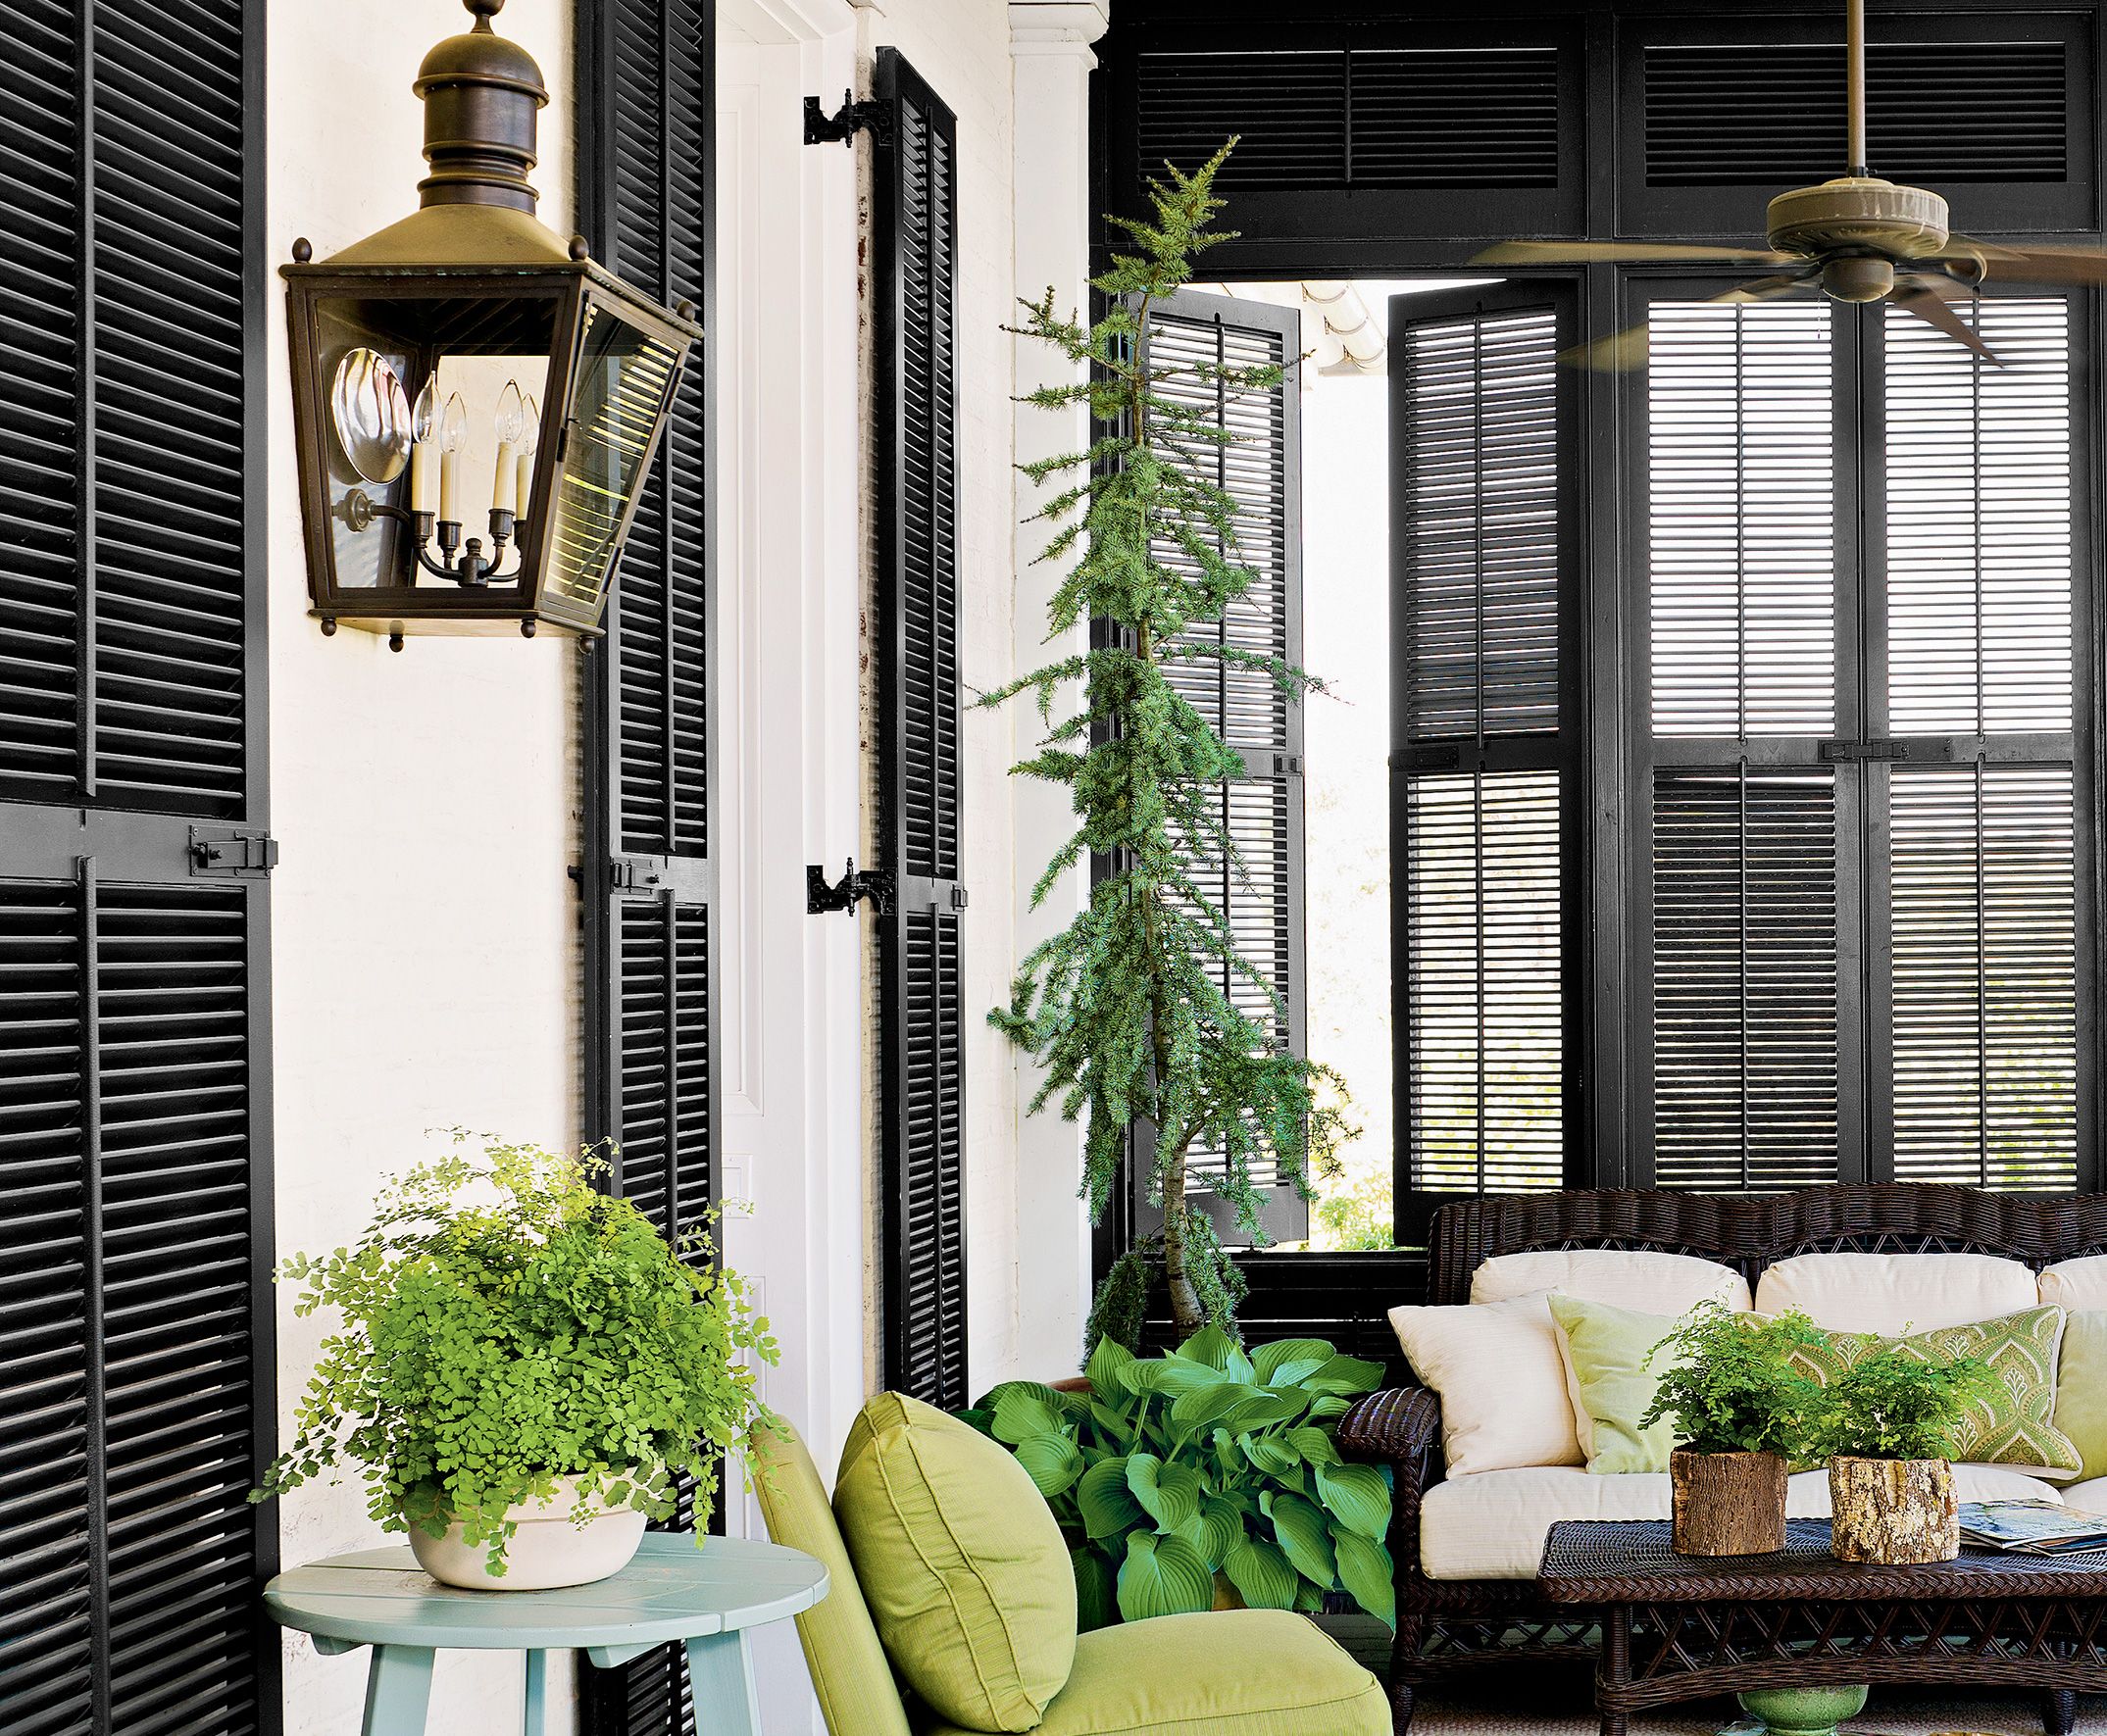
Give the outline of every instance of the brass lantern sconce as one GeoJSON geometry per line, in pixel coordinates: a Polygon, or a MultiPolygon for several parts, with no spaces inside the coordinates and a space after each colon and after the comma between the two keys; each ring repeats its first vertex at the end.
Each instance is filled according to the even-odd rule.
{"type": "Polygon", "coordinates": [[[329,634],[341,624],[387,635],[399,651],[405,634],[598,633],[608,592],[691,345],[702,334],[689,304],[669,312],[592,262],[581,238],[564,239],[538,221],[527,174],[536,161],[536,119],[548,95],[533,58],[491,28],[504,0],[464,0],[475,26],[431,49],[413,87],[425,104],[426,174],[416,214],[319,263],[304,239],[282,271],[287,286],[296,436],[312,613],[329,634]]]}

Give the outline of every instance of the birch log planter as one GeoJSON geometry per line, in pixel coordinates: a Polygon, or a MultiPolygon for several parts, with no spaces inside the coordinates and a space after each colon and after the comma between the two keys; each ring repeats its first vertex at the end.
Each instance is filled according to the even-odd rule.
{"type": "Polygon", "coordinates": [[[1960,1552],[1960,1536],[1951,1463],[1944,1460],[1895,1460],[1835,1457],[1829,1466],[1831,1501],[1831,1553],[1841,1561],[1889,1564],[1924,1563],[1955,1560],[1960,1552]]]}
{"type": "Polygon", "coordinates": [[[1753,1452],[1700,1452],[1679,1447],[1671,1456],[1672,1495],[1672,1548],[1679,1554],[1694,1557],[1729,1557],[1773,1553],[1784,1548],[1787,1465],[1781,1455],[1753,1452]]]}

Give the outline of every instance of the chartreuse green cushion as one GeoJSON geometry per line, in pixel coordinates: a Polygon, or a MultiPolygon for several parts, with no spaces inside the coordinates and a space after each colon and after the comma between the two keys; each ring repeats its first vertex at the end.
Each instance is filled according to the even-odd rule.
{"type": "Polygon", "coordinates": [[[897,1674],[938,1717],[964,1729],[985,1732],[1031,1731],[1070,1677],[1079,1633],[1075,1580],[1067,1547],[1047,1504],[1016,1457],[970,1426],[913,1399],[887,1393],[869,1401],[851,1426],[836,1482],[833,1508],[878,1632],[897,1674]]]}
{"type": "Polygon", "coordinates": [[[2059,1353],[2066,1331],[2067,1315],[2061,1306],[2045,1305],[1976,1323],[1946,1327],[1890,1339],[1869,1334],[1825,1331],[1823,1345],[1794,1352],[1793,1361],[1824,1385],[1882,1345],[1891,1343],[1924,1360],[1968,1356],[1985,1361],[1999,1377],[1994,1390],[1970,1404],[1952,1445],[1952,1459],[1962,1463],[2032,1466],[2056,1478],[2077,1475],[2083,1462],[2079,1448],[2058,1425],[2056,1414],[2059,1353]]]}
{"type": "Polygon", "coordinates": [[[2060,1355],[2053,1420],[2056,1428],[2077,1447],[2082,1462],[2082,1475],[2085,1480],[2107,1476],[2107,1311],[2085,1310],[2070,1312],[2060,1355]]]}
{"type": "MultiPolygon", "coordinates": [[[[1050,1706],[1034,1736],[1390,1736],[1392,1722],[1386,1695],[1380,1683],[1306,1617],[1282,1611],[1244,1610],[1166,1616],[1094,1630],[1079,1637],[1068,1684],[1050,1706]]],[[[963,1736],[976,1726],[938,1722],[927,1736],[963,1736]]]]}
{"type": "Polygon", "coordinates": [[[820,1475],[803,1442],[785,1423],[759,1432],[755,1490],[772,1540],[814,1556],[828,1572],[828,1596],[795,1619],[809,1672],[828,1729],[837,1736],[912,1736],[888,1660],[857,1583],[854,1568],[820,1475]]]}
{"type": "Polygon", "coordinates": [[[1586,1420],[1587,1469],[1596,1474],[1667,1471],[1675,1443],[1674,1424],[1665,1417],[1642,1429],[1639,1421],[1653,1402],[1666,1360],[1647,1364],[1652,1350],[1676,1327],[1677,1319],[1554,1293],[1547,1300],[1562,1340],[1574,1409],[1586,1420]]]}

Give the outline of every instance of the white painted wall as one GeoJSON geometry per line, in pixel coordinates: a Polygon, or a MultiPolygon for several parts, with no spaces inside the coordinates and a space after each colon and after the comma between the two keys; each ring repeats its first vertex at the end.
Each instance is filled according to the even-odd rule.
{"type": "MultiPolygon", "coordinates": [[[[416,639],[398,656],[379,638],[348,629],[327,640],[307,617],[281,301],[274,286],[271,306],[271,691],[273,828],[283,853],[273,886],[277,1246],[284,1252],[337,1247],[365,1220],[376,1181],[432,1150],[426,1129],[460,1124],[563,1146],[579,1137],[578,910],[566,868],[576,860],[576,645],[559,638],[416,639]]],[[[359,0],[355,8],[274,0],[269,9],[268,239],[274,267],[304,234],[323,258],[415,209],[423,116],[409,86],[429,44],[470,20],[456,5],[425,0],[359,0]]],[[[571,221],[570,0],[511,0],[501,22],[537,59],[554,99],[541,118],[540,213],[561,234],[571,221]]],[[[366,1657],[319,1659],[304,1638],[286,1642],[287,1736],[334,1736],[358,1728],[366,1657]]],[[[469,1733],[518,1728],[519,1660],[451,1655],[439,1664],[432,1727],[469,1733]]],[[[289,1563],[378,1541],[357,1483],[303,1490],[281,1504],[281,1552],[289,1563]]],[[[293,1317],[288,1292],[279,1306],[280,1408],[288,1416],[311,1364],[323,1322],[293,1317]]]]}

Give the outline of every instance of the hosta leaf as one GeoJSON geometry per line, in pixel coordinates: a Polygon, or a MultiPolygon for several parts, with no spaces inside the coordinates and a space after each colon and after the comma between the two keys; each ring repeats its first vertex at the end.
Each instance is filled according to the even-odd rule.
{"type": "Polygon", "coordinates": [[[1337,1536],[1336,1561],[1340,1582],[1362,1609],[1395,1628],[1395,1601],[1394,1578],[1389,1553],[1381,1544],[1350,1532],[1337,1536]]]}
{"type": "Polygon", "coordinates": [[[1130,1493],[1163,1532],[1175,1531],[1195,1516],[1199,1511],[1200,1477],[1190,1466],[1164,1463],[1151,1454],[1135,1454],[1127,1460],[1127,1481],[1130,1493]]]}
{"type": "Polygon", "coordinates": [[[1375,1391],[1381,1382],[1383,1371],[1381,1364],[1366,1360],[1341,1355],[1334,1357],[1319,1370],[1305,1378],[1302,1384],[1315,1392],[1337,1395],[1360,1395],[1375,1391]]]}
{"type": "Polygon", "coordinates": [[[956,1414],[960,1419],[984,1435],[992,1435],[993,1413],[983,1400],[981,1405],[956,1414]]]}
{"type": "Polygon", "coordinates": [[[1076,1444],[1061,1433],[1037,1435],[1017,1444],[1014,1450],[1017,1460],[1027,1470],[1041,1493],[1050,1501],[1070,1488],[1083,1472],[1084,1461],[1076,1444]]]}
{"type": "Polygon", "coordinates": [[[1315,1465],[1334,1465],[1341,1463],[1339,1454],[1329,1434],[1318,1427],[1306,1424],[1287,1431],[1284,1438],[1305,1463],[1315,1465]]]}
{"type": "Polygon", "coordinates": [[[1090,1466],[1082,1474],[1077,1487],[1077,1500],[1087,1536],[1094,1540],[1116,1536],[1148,1523],[1149,1516],[1128,1487],[1126,1459],[1106,1459],[1090,1466]]]}
{"type": "Polygon", "coordinates": [[[1349,1531],[1380,1543],[1387,1534],[1391,1506],[1389,1485],[1380,1467],[1368,1464],[1318,1464],[1315,1468],[1317,1494],[1323,1506],[1349,1531]]]}
{"type": "Polygon", "coordinates": [[[1229,1550],[1222,1569],[1249,1607],[1286,1610],[1292,1608],[1299,1581],[1297,1571],[1278,1545],[1268,1540],[1244,1535],[1229,1550]]]}
{"type": "Polygon", "coordinates": [[[1072,1563],[1077,1587],[1079,1631],[1090,1631],[1115,1624],[1119,1617],[1116,1588],[1116,1572],[1112,1562],[1096,1549],[1086,1547],[1072,1552],[1072,1563]]]}
{"type": "Polygon", "coordinates": [[[1313,1399],[1309,1407],[1309,1415],[1312,1421],[1319,1422],[1331,1421],[1345,1414],[1352,1406],[1346,1398],[1329,1395],[1325,1395],[1313,1399]]]}
{"type": "Polygon", "coordinates": [[[1337,1580],[1329,1524],[1323,1511],[1305,1497],[1280,1491],[1265,1498],[1263,1504],[1272,1522],[1278,1542],[1299,1573],[1322,1590],[1330,1590],[1337,1580]]]}
{"type": "Polygon", "coordinates": [[[1204,1364],[1168,1357],[1161,1362],[1155,1388],[1157,1392],[1177,1396],[1198,1389],[1211,1387],[1221,1382],[1224,1377],[1221,1372],[1204,1364]]]}
{"type": "Polygon", "coordinates": [[[1205,1326],[1170,1354],[1177,1360],[1199,1364],[1220,1373],[1229,1370],[1231,1358],[1241,1355],[1232,1339],[1217,1326],[1205,1326]]]}
{"type": "Polygon", "coordinates": [[[1117,1577],[1117,1603],[1124,1619],[1133,1621],[1173,1614],[1210,1611],[1214,1601],[1213,1574],[1196,1549],[1182,1537],[1136,1532],[1129,1534],[1127,1556],[1117,1577]]]}
{"type": "Polygon", "coordinates": [[[997,1439],[1014,1447],[1031,1438],[1060,1432],[1064,1414],[1058,1399],[1050,1390],[1028,1383],[1014,1383],[1000,1390],[994,1410],[993,1433],[997,1439]]]}
{"type": "Polygon", "coordinates": [[[1250,1355],[1258,1380],[1267,1385],[1294,1384],[1325,1366],[1336,1354],[1332,1345],[1319,1338],[1281,1340],[1258,1347],[1250,1355]]]}
{"type": "Polygon", "coordinates": [[[1289,1475],[1299,1470],[1302,1464],[1301,1456],[1287,1440],[1273,1437],[1246,1435],[1240,1439],[1240,1450],[1253,1466],[1271,1475],[1281,1476],[1289,1475]]]}
{"type": "Polygon", "coordinates": [[[1115,1340],[1108,1337],[1101,1339],[1083,1370],[1090,1383],[1094,1394],[1109,1395],[1123,1386],[1122,1372],[1136,1361],[1132,1354],[1115,1340]]]}
{"type": "Polygon", "coordinates": [[[1247,1389],[1245,1395],[1221,1415],[1220,1421],[1234,1432],[1275,1426],[1295,1419],[1302,1410],[1303,1396],[1298,1389],[1247,1389]]]}
{"type": "Polygon", "coordinates": [[[1168,1363],[1167,1359],[1136,1360],[1119,1368],[1117,1379],[1128,1391],[1138,1396],[1144,1396],[1160,1389],[1168,1363]]]}
{"type": "Polygon", "coordinates": [[[1207,1384],[1193,1387],[1180,1393],[1172,1405],[1170,1414],[1173,1423],[1184,1428],[1197,1428],[1216,1421],[1254,1390],[1235,1382],[1216,1380],[1207,1384]]]}
{"type": "Polygon", "coordinates": [[[1221,1570],[1231,1548],[1245,1535],[1241,1513],[1232,1503],[1213,1496],[1203,1496],[1199,1514],[1195,1522],[1199,1533],[1191,1537],[1208,1561],[1211,1569],[1221,1570]]]}

